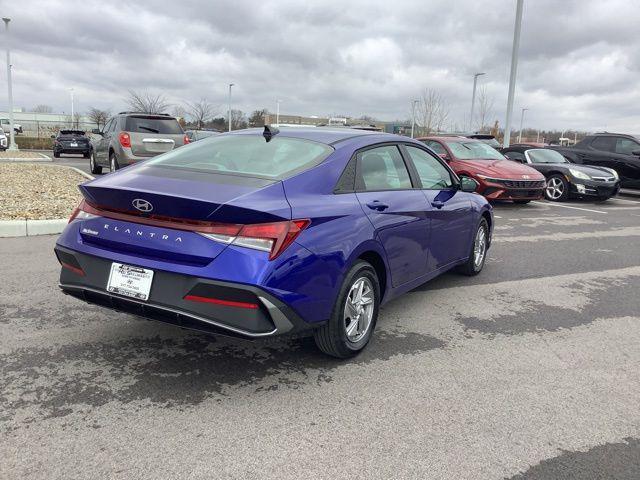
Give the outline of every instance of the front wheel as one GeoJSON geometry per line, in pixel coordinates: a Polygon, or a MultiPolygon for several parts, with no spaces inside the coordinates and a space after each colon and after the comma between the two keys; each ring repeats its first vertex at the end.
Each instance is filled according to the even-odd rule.
{"type": "Polygon", "coordinates": [[[101,174],[102,172],[102,167],[98,165],[96,161],[95,152],[92,150],[89,155],[90,155],[89,158],[90,170],[92,174],[101,174]]]}
{"type": "Polygon", "coordinates": [[[547,181],[544,193],[546,199],[550,201],[555,201],[557,202],[566,200],[569,196],[569,185],[564,176],[556,174],[551,176],[547,181]]]}
{"type": "Polygon", "coordinates": [[[375,270],[368,262],[359,261],[348,271],[339,293],[330,318],[328,322],[314,331],[314,339],[319,349],[328,355],[339,358],[348,358],[356,355],[364,349],[369,342],[377,321],[380,298],[380,284],[375,270]]]}
{"type": "Polygon", "coordinates": [[[488,224],[485,218],[482,218],[476,230],[476,231],[468,260],[463,264],[458,267],[458,271],[463,274],[469,276],[474,276],[480,273],[482,270],[486,260],[486,256],[489,243],[489,229],[488,224]]]}

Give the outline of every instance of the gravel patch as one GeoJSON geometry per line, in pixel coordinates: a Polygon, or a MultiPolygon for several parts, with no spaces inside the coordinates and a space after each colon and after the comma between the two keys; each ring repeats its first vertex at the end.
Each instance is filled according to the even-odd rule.
{"type": "Polygon", "coordinates": [[[68,167],[49,165],[18,164],[0,164],[0,219],[5,220],[32,219],[52,219],[69,217],[72,211],[79,203],[81,196],[77,186],[88,180],[81,175],[68,167]]]}

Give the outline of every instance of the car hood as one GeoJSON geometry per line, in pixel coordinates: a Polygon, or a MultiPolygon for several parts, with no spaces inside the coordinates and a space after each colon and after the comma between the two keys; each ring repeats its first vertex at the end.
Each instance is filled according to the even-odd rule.
{"type": "Polygon", "coordinates": [[[524,175],[528,175],[532,179],[545,179],[537,170],[530,167],[511,160],[482,160],[455,160],[458,164],[475,173],[495,178],[514,179],[522,179],[524,175]]]}
{"type": "Polygon", "coordinates": [[[603,175],[608,177],[612,175],[611,169],[606,168],[602,167],[582,165],[578,164],[567,164],[563,163],[558,165],[565,168],[566,170],[571,169],[580,171],[590,176],[594,176],[598,177],[603,175]]]}

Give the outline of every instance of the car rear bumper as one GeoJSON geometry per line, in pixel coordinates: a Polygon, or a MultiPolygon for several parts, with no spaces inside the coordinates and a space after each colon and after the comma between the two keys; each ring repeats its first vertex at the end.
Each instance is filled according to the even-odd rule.
{"type": "Polygon", "coordinates": [[[54,147],[54,152],[59,153],[64,153],[71,154],[76,153],[78,154],[83,153],[81,154],[87,153],[91,151],[91,147],[90,146],[86,146],[70,147],[67,146],[63,147],[54,147]]]}
{"type": "Polygon", "coordinates": [[[59,285],[63,292],[89,303],[198,331],[252,339],[293,333],[311,329],[319,324],[310,324],[301,319],[291,308],[264,290],[256,286],[213,280],[155,269],[149,299],[144,301],[108,292],[106,288],[111,267],[111,260],[85,254],[56,245],[55,252],[62,266],[59,285]]]}

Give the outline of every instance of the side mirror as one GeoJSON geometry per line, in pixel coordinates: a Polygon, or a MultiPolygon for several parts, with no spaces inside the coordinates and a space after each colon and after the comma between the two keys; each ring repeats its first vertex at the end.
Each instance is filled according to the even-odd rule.
{"type": "Polygon", "coordinates": [[[94,128],[96,129],[92,129],[91,133],[99,135],[103,135],[103,133],[100,129],[94,128]]]}
{"type": "Polygon", "coordinates": [[[447,161],[447,162],[450,161],[450,158],[448,154],[446,153],[443,153],[439,154],[439,156],[442,160],[447,161]]]}
{"type": "Polygon", "coordinates": [[[634,150],[633,152],[632,150],[632,155],[637,156],[639,156],[640,158],[640,150],[634,150]]]}
{"type": "Polygon", "coordinates": [[[469,193],[475,192],[478,186],[479,185],[477,181],[472,178],[465,176],[461,176],[460,179],[460,190],[464,192],[471,192],[469,193]]]}

